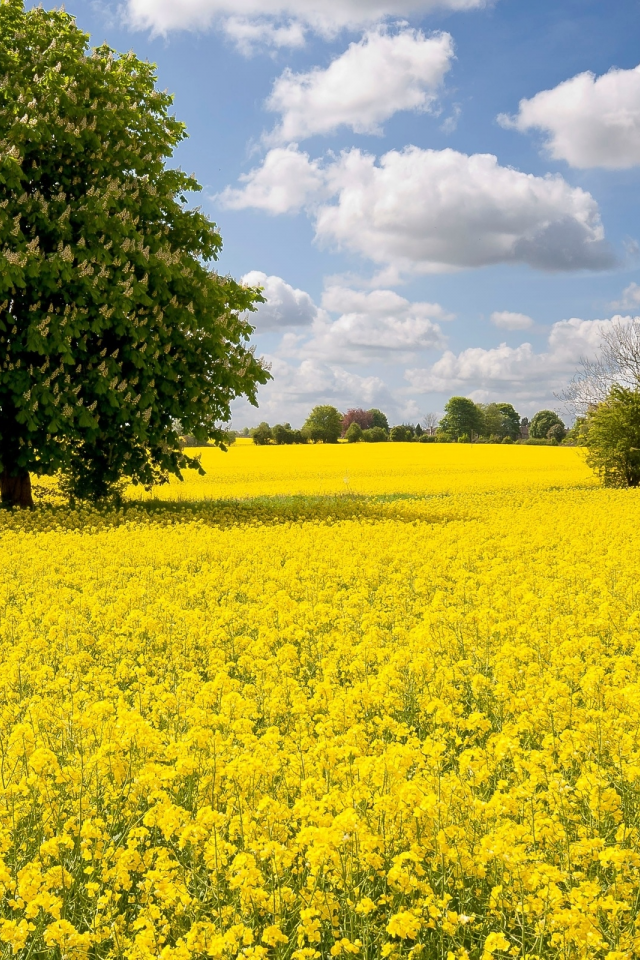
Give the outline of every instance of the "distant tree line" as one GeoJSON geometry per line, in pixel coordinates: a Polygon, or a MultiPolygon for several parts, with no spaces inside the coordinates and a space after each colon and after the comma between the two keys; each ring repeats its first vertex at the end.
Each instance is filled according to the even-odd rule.
{"type": "Polygon", "coordinates": [[[446,405],[442,419],[432,413],[427,414],[417,424],[405,423],[390,426],[387,416],[379,409],[350,408],[344,415],[332,405],[320,405],[313,408],[301,429],[293,429],[289,423],[270,425],[265,421],[239,435],[252,437],[256,445],[278,445],[312,443],[337,443],[341,438],[349,443],[366,442],[417,442],[522,443],[555,445],[564,441],[573,442],[573,436],[556,412],[542,409],[532,419],[522,418],[510,402],[479,404],[466,397],[452,397],[446,405]]]}

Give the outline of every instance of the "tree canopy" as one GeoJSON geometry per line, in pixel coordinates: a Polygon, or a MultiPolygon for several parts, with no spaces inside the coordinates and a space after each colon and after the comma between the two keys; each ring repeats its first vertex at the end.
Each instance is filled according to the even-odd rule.
{"type": "Polygon", "coordinates": [[[605,401],[589,411],[586,424],[585,442],[587,449],[587,463],[599,474],[606,487],[640,487],[640,392],[614,385],[605,401]]]}
{"type": "Polygon", "coordinates": [[[65,12],[23,8],[22,0],[6,0],[0,6],[0,448],[3,499],[9,503],[30,503],[29,475],[66,470],[77,495],[100,495],[121,475],[148,485],[195,463],[180,445],[181,434],[222,444],[232,398],[245,394],[254,404],[257,385],[270,377],[246,343],[253,329],[245,316],[261,295],[210,269],[221,248],[220,234],[203,213],[187,206],[187,193],[201,189],[195,179],[164,165],[186,133],[184,126],[170,114],[171,96],[156,90],[154,67],[130,53],[119,57],[106,45],[90,51],[87,37],[65,12]]]}
{"type": "Polygon", "coordinates": [[[370,428],[380,428],[385,431],[389,431],[389,424],[387,416],[382,411],[377,408],[373,408],[367,411],[371,416],[371,423],[370,428]]]}
{"type": "Polygon", "coordinates": [[[445,406],[445,415],[440,421],[440,430],[456,439],[466,436],[470,439],[474,433],[480,433],[482,426],[482,415],[480,409],[471,399],[463,397],[452,397],[445,406]]]}
{"type": "Polygon", "coordinates": [[[346,436],[349,428],[353,423],[357,424],[362,430],[370,428],[373,424],[373,418],[372,411],[368,411],[361,408],[352,408],[347,410],[342,421],[342,435],[346,436]]]}
{"type": "Polygon", "coordinates": [[[558,414],[550,410],[542,410],[535,414],[531,421],[529,430],[531,438],[538,439],[546,439],[551,429],[559,424],[565,430],[565,426],[558,414]]]}
{"type": "Polygon", "coordinates": [[[326,443],[337,443],[342,431],[343,416],[335,407],[328,405],[317,405],[310,413],[302,429],[302,434],[306,439],[316,442],[320,441],[326,443]]]}

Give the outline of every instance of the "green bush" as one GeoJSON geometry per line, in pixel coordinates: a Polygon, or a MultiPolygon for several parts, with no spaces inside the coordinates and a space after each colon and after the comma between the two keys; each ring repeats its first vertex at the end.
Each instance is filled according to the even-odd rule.
{"type": "Polygon", "coordinates": [[[614,386],[607,400],[588,414],[586,438],[587,462],[601,478],[606,487],[640,487],[640,392],[614,386]]]}
{"type": "Polygon", "coordinates": [[[362,441],[363,437],[363,431],[361,427],[357,422],[353,421],[350,424],[345,434],[345,438],[348,443],[354,443],[362,441]]]}
{"type": "Polygon", "coordinates": [[[273,441],[273,434],[268,422],[261,422],[259,426],[250,432],[256,445],[267,445],[273,441]]]}
{"type": "Polygon", "coordinates": [[[406,425],[398,425],[391,428],[389,436],[390,441],[395,442],[410,442],[414,440],[413,428],[406,425]]]}
{"type": "Polygon", "coordinates": [[[387,432],[381,427],[375,426],[364,431],[363,430],[362,438],[365,442],[374,443],[387,441],[387,432]]]}

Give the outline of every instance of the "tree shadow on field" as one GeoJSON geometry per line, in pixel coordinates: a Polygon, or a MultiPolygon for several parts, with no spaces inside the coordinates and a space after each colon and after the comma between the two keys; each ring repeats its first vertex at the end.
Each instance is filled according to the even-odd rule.
{"type": "Polygon", "coordinates": [[[341,494],[324,496],[272,496],[238,500],[168,501],[129,501],[117,508],[86,505],[72,507],[46,504],[33,511],[0,511],[0,534],[6,530],[19,530],[23,532],[69,531],[92,533],[124,525],[176,526],[186,524],[197,524],[220,528],[308,523],[327,524],[354,520],[365,523],[396,522],[411,524],[441,524],[456,520],[475,519],[475,515],[464,508],[458,499],[448,494],[421,496],[401,494],[371,496],[341,494]]]}

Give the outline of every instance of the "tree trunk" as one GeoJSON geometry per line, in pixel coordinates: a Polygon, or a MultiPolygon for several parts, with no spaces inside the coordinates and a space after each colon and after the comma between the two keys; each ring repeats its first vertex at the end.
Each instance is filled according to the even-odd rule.
{"type": "Polygon", "coordinates": [[[1,498],[3,507],[33,508],[34,505],[32,495],[30,475],[25,471],[20,473],[16,476],[12,476],[5,470],[0,475],[1,498]]]}

